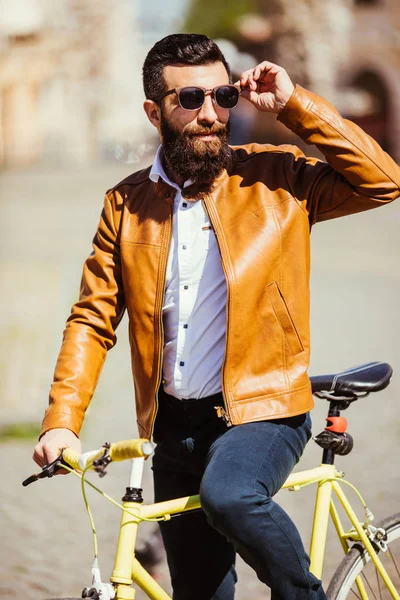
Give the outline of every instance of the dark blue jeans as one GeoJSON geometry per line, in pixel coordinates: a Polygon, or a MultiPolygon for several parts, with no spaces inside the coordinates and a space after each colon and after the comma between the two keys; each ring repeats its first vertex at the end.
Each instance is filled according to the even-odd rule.
{"type": "Polygon", "coordinates": [[[308,414],[284,419],[250,423],[228,428],[217,415],[214,407],[223,404],[221,395],[198,400],[180,401],[161,392],[154,436],[157,445],[153,461],[156,502],[200,493],[203,511],[182,515],[160,524],[171,576],[174,600],[233,600],[236,580],[235,561],[236,552],[254,569],[260,580],[270,587],[273,600],[322,600],[326,598],[320,581],[309,572],[309,560],[296,527],[289,517],[272,499],[297,463],[311,434],[311,422],[308,414]]]}

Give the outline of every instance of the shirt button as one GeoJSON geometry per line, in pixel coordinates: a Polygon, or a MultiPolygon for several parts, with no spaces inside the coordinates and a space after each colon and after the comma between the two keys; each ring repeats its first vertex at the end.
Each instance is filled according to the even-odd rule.
{"type": "Polygon", "coordinates": [[[185,290],[189,289],[189,286],[187,285],[182,286],[184,287],[184,291],[185,290]]]}
{"type": "Polygon", "coordinates": [[[182,245],[182,249],[185,250],[187,249],[187,246],[186,245],[182,245]]]}
{"type": "Polygon", "coordinates": [[[184,366],[185,362],[184,364],[184,361],[180,361],[179,365],[180,363],[180,366],[184,366]]]}
{"type": "Polygon", "coordinates": [[[184,324],[183,327],[185,329],[189,328],[188,327],[188,324],[184,324]]]}
{"type": "Polygon", "coordinates": [[[187,207],[187,203],[185,202],[183,202],[182,205],[183,208],[186,208],[187,207]]]}

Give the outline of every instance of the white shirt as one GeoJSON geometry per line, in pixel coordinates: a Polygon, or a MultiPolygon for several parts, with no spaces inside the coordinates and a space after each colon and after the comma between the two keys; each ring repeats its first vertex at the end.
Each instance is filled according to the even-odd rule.
{"type": "MultiPolygon", "coordinates": [[[[207,214],[201,201],[190,202],[182,198],[181,190],[177,184],[169,180],[161,163],[162,147],[159,146],[149,177],[156,183],[160,177],[177,191],[174,201],[173,230],[167,266],[166,283],[162,312],[164,332],[163,373],[165,392],[180,399],[205,397],[222,391],[222,370],[225,348],[227,291],[218,246],[207,214]]],[[[190,184],[186,181],[184,187],[190,184]]]]}

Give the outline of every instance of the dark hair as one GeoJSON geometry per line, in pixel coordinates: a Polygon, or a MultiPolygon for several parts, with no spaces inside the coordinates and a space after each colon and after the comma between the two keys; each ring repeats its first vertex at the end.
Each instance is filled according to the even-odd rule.
{"type": "Polygon", "coordinates": [[[169,65],[179,64],[192,65],[203,65],[222,62],[229,76],[231,75],[230,68],[225,58],[216,43],[205,35],[197,34],[171,34],[156,43],[151,49],[147,55],[143,65],[143,87],[146,98],[155,101],[166,91],[163,73],[164,68],[169,65]]]}

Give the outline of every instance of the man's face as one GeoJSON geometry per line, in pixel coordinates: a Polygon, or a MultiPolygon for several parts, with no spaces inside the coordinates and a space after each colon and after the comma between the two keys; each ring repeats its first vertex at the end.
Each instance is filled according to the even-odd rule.
{"type": "MultiPolygon", "coordinates": [[[[217,145],[218,137],[216,132],[225,130],[229,119],[229,110],[220,107],[213,102],[212,95],[207,94],[203,105],[200,109],[191,111],[183,109],[179,104],[177,94],[172,94],[162,99],[162,113],[164,118],[175,131],[184,135],[188,133],[192,135],[199,150],[203,147],[217,145]]],[[[177,65],[171,65],[166,67],[163,72],[166,90],[182,87],[197,86],[212,90],[217,86],[230,83],[228,74],[222,62],[199,66],[177,65]]]]}
{"type": "MultiPolygon", "coordinates": [[[[189,180],[201,185],[203,191],[208,190],[214,180],[227,164],[229,157],[228,139],[229,135],[229,110],[220,107],[213,102],[212,95],[206,94],[203,105],[197,110],[186,110],[180,106],[177,94],[173,93],[161,100],[158,106],[159,121],[153,122],[159,131],[163,146],[164,156],[167,164],[180,183],[189,180]]],[[[229,76],[222,62],[199,66],[175,65],[166,66],[163,73],[166,91],[176,88],[195,86],[211,89],[215,87],[229,83],[229,76]]]]}

